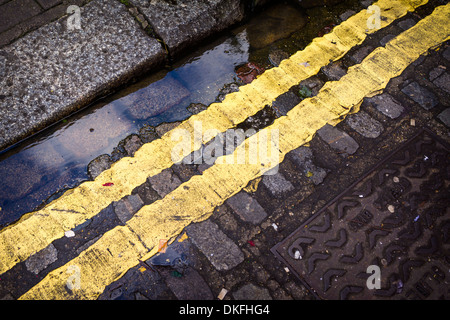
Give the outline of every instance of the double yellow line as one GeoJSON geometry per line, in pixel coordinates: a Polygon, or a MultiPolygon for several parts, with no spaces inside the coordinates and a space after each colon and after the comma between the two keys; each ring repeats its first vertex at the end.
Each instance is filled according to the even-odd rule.
{"type": "MultiPolygon", "coordinates": [[[[38,284],[20,298],[24,299],[69,299],[77,298],[94,299],[111,283],[149,254],[150,249],[157,247],[159,239],[175,237],[189,223],[207,218],[215,208],[244,187],[251,180],[261,175],[275,164],[261,160],[256,164],[216,164],[204,172],[202,176],[195,176],[161,200],[143,208],[124,226],[117,227],[106,233],[94,244],[66,265],[51,272],[38,284]],[[66,270],[73,265],[79,267],[81,288],[73,291],[66,289],[68,275],[66,270]]],[[[365,98],[384,88],[390,79],[398,75],[422,53],[448,39],[449,35],[448,25],[449,5],[437,8],[432,15],[422,20],[415,26],[394,39],[383,48],[376,49],[359,65],[352,67],[340,81],[327,83],[316,97],[304,100],[285,116],[277,119],[274,124],[249,138],[228,157],[234,157],[242,148],[247,149],[271,130],[279,130],[279,149],[281,162],[286,153],[309,141],[318,129],[327,123],[337,121],[365,98]]],[[[137,151],[134,158],[124,158],[102,174],[93,182],[84,183],[40,211],[30,214],[16,224],[3,230],[0,235],[1,252],[0,259],[2,273],[63,235],[65,231],[93,216],[112,201],[119,200],[147,178],[172,165],[171,152],[174,143],[168,133],[161,139],[145,145],[137,151]],[[21,240],[17,231],[26,233],[31,231],[36,238],[21,240]],[[102,184],[113,181],[114,188],[104,188],[102,184]],[[23,249],[28,243],[33,247],[23,249]]],[[[193,133],[193,121],[202,121],[203,130],[214,129],[225,131],[256,112],[295,84],[315,73],[330,60],[338,59],[353,46],[362,42],[365,36],[365,30],[368,13],[364,10],[334,29],[332,33],[314,41],[311,45],[281,63],[280,67],[269,70],[251,84],[241,88],[240,92],[228,96],[222,104],[213,104],[205,111],[182,123],[180,127],[193,133]]],[[[417,0],[411,4],[404,1],[378,1],[383,16],[382,27],[420,4],[417,0]]],[[[190,148],[193,152],[199,145],[190,148]]]]}
{"type": "MultiPolygon", "coordinates": [[[[161,138],[141,147],[132,158],[123,158],[96,178],[95,181],[85,182],[75,189],[71,190],[39,211],[26,214],[16,223],[0,231],[0,274],[47,246],[53,241],[64,236],[64,232],[73,228],[96,215],[113,201],[117,201],[130,194],[135,187],[144,183],[149,176],[153,176],[172,166],[171,152],[176,143],[170,139],[172,131],[161,138]],[[113,181],[114,187],[104,187],[103,184],[113,181]]],[[[265,105],[270,104],[280,95],[288,90],[292,86],[313,75],[330,62],[340,58],[353,47],[361,43],[372,30],[367,30],[367,20],[371,14],[364,9],[333,29],[332,33],[316,39],[308,46],[283,62],[279,67],[269,70],[250,84],[241,87],[239,92],[228,95],[222,103],[214,103],[205,111],[183,122],[178,128],[186,130],[193,134],[195,121],[201,121],[203,132],[212,129],[224,132],[261,110],[265,105]]],[[[382,12],[381,28],[385,27],[408,12],[427,2],[423,0],[405,1],[380,0],[376,3],[382,12]]],[[[202,142],[198,141],[193,145],[182,149],[194,151],[199,148],[202,142]]],[[[204,143],[211,139],[202,135],[204,143]]]]}

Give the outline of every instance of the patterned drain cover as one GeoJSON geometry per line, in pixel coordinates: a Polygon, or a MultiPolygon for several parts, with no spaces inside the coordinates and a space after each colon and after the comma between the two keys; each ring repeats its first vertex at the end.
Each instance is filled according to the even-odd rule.
{"type": "Polygon", "coordinates": [[[272,251],[317,297],[325,299],[450,299],[450,193],[449,189],[450,175],[449,147],[427,130],[423,130],[415,136],[313,216],[288,237],[273,247],[272,251]],[[373,264],[379,267],[380,275],[379,279],[380,289],[368,288],[367,283],[377,284],[376,274],[367,268],[373,264]]]}

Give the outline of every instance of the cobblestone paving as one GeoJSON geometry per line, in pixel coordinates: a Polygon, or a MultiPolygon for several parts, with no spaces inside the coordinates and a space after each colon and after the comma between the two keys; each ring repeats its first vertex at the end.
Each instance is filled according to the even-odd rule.
{"type": "MultiPolygon", "coordinates": [[[[359,111],[334,127],[326,125],[308,144],[292,151],[280,165],[278,173],[257,179],[216,209],[210,219],[189,225],[169,246],[170,250],[159,254],[169,264],[151,258],[130,269],[124,276],[107,287],[98,299],[216,299],[225,288],[227,293],[222,299],[274,299],[278,300],[315,299],[311,292],[269,251],[273,246],[284,239],[306,220],[347,187],[377,162],[415,134],[421,127],[426,126],[444,140],[449,141],[450,115],[449,71],[450,67],[450,44],[446,42],[411,65],[398,77],[391,80],[383,92],[373,97],[364,99],[359,111]]],[[[147,180],[126,197],[110,205],[99,214],[41,251],[1,275],[0,296],[6,299],[16,299],[41,280],[51,271],[65,264],[85,248],[95,242],[106,231],[127,221],[142,207],[160,199],[194,175],[202,174],[201,165],[176,165],[147,180]]],[[[308,86],[314,95],[325,82],[339,80],[349,67],[359,62],[376,47],[381,46],[431,12],[434,6],[430,5],[397,21],[391,26],[374,34],[339,61],[324,68],[318,74],[293,87],[285,97],[277,99],[274,105],[277,116],[283,115],[302,99],[296,94],[301,86],[308,86]]],[[[124,151],[114,158],[108,155],[97,157],[88,167],[92,179],[120,158],[134,153],[142,143],[149,142],[168,131],[166,124],[129,136],[124,143],[124,151]]],[[[60,2],[39,0],[27,9],[32,16],[60,2]]]]}

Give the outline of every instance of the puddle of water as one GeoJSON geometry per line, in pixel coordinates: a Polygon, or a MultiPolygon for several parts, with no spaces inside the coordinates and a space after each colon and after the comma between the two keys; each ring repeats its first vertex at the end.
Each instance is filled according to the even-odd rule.
{"type": "MultiPolygon", "coordinates": [[[[287,5],[275,5],[251,20],[245,25],[232,30],[230,35],[222,37],[213,43],[201,48],[173,66],[171,70],[163,70],[153,74],[109,97],[89,108],[74,115],[14,148],[0,155],[0,228],[17,220],[25,213],[34,210],[58,192],[71,188],[88,179],[87,166],[91,160],[102,154],[110,154],[120,141],[132,133],[136,133],[144,125],[156,126],[161,123],[185,120],[191,115],[186,108],[192,103],[201,103],[208,105],[216,100],[220,90],[224,85],[237,80],[235,72],[235,67],[251,60],[268,67],[268,53],[275,48],[280,48],[291,54],[301,49],[315,37],[323,23],[317,22],[311,23],[302,12],[287,5]]],[[[329,10],[325,15],[323,10],[318,12],[323,17],[332,15],[329,10]]]]}
{"type": "Polygon", "coordinates": [[[24,213],[32,211],[59,190],[71,188],[88,179],[87,166],[90,161],[102,154],[110,154],[120,141],[132,133],[136,132],[144,125],[156,126],[161,123],[185,120],[191,115],[186,108],[192,103],[201,103],[208,105],[215,101],[220,89],[226,84],[236,81],[234,70],[236,66],[249,61],[249,44],[245,31],[235,36],[223,37],[207,47],[200,49],[174,66],[173,70],[164,70],[152,75],[108,98],[106,102],[98,103],[87,110],[71,117],[32,140],[0,156],[0,226],[5,226],[21,217],[24,213]]]}

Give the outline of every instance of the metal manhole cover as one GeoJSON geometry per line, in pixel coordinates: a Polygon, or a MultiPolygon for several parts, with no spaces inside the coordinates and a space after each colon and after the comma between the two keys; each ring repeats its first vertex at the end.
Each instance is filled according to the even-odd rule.
{"type": "Polygon", "coordinates": [[[450,170],[449,147],[427,130],[423,130],[361,178],[345,191],[319,211],[284,240],[273,247],[272,251],[317,297],[325,299],[450,299],[450,194],[449,190],[450,170]],[[373,264],[379,267],[380,275],[379,279],[380,289],[368,288],[367,281],[370,276],[370,283],[377,284],[371,273],[367,273],[367,268],[373,264]]]}

